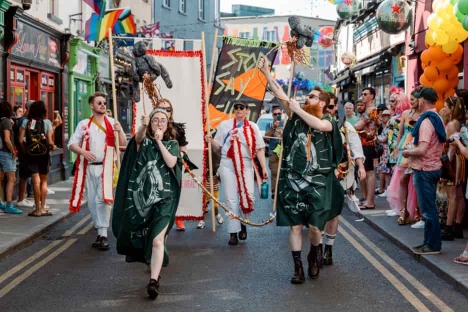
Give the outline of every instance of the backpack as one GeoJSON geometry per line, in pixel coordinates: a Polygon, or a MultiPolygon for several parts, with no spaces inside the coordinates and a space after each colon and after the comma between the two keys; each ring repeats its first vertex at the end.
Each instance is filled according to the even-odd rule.
{"type": "MultiPolygon", "coordinates": [[[[0,150],[3,149],[3,134],[4,136],[3,132],[0,137],[0,150]]],[[[3,120],[3,119],[7,118],[5,117],[2,117],[0,120],[0,124],[3,120]]]]}
{"type": "Polygon", "coordinates": [[[48,144],[44,131],[45,126],[43,120],[37,120],[33,119],[28,121],[26,129],[26,138],[25,149],[26,155],[35,157],[40,156],[46,155],[49,151],[48,144]]]}

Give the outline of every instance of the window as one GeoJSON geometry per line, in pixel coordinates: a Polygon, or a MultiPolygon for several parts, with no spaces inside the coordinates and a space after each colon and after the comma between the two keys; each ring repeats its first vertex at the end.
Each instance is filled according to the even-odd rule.
{"type": "Polygon", "coordinates": [[[275,30],[271,30],[269,31],[265,31],[265,40],[268,41],[276,41],[276,32],[275,30]]]}
{"type": "Polygon", "coordinates": [[[163,6],[168,7],[170,7],[170,0],[163,0],[163,6]]]}
{"type": "Polygon", "coordinates": [[[204,3],[206,1],[202,0],[200,0],[198,1],[199,5],[198,8],[199,6],[199,19],[204,20],[205,20],[205,11],[204,6],[205,8],[204,3]]]}
{"type": "Polygon", "coordinates": [[[250,39],[250,32],[240,32],[239,35],[240,38],[250,39]]]}
{"type": "Polygon", "coordinates": [[[55,15],[56,15],[56,1],[54,0],[49,0],[49,13],[55,15]]]}
{"type": "Polygon", "coordinates": [[[186,13],[186,0],[179,0],[179,12],[182,13],[186,13]]]}

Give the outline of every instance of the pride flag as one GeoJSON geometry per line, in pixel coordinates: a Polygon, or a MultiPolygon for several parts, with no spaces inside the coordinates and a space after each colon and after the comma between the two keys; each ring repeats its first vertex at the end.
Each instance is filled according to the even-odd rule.
{"type": "Polygon", "coordinates": [[[91,15],[90,19],[86,22],[85,37],[86,40],[99,42],[108,36],[108,29],[111,28],[113,33],[118,35],[129,34],[136,34],[136,26],[130,8],[120,8],[108,10],[105,10],[105,1],[101,0],[85,0],[85,2],[93,8],[95,12],[91,15]]]}

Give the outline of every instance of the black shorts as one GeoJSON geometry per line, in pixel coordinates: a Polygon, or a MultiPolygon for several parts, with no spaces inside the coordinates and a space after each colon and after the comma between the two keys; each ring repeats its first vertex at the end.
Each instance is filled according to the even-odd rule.
{"type": "Polygon", "coordinates": [[[375,147],[373,146],[363,146],[363,151],[365,158],[364,166],[366,172],[373,171],[374,171],[374,159],[378,158],[377,152],[375,147]]]}
{"type": "Polygon", "coordinates": [[[31,172],[29,169],[27,161],[23,159],[22,158],[19,162],[18,168],[19,174],[20,179],[28,179],[30,176],[31,178],[31,172]]]}
{"type": "Polygon", "coordinates": [[[49,171],[50,163],[50,158],[49,154],[45,154],[47,155],[34,157],[32,156],[28,157],[26,161],[26,167],[25,172],[29,174],[29,176],[33,174],[39,173],[41,175],[47,175],[49,171]]]}

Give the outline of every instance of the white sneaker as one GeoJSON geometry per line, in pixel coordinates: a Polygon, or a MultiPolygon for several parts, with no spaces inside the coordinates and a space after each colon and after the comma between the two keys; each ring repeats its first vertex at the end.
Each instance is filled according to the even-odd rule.
{"type": "Polygon", "coordinates": [[[387,196],[387,192],[386,191],[381,194],[377,196],[381,198],[386,198],[387,196]]]}
{"type": "Polygon", "coordinates": [[[218,213],[216,216],[216,217],[218,224],[223,224],[224,221],[221,215],[221,214],[218,213]]]}
{"type": "Polygon", "coordinates": [[[391,208],[390,210],[386,210],[385,213],[388,214],[392,212],[394,212],[391,208]]]}
{"type": "Polygon", "coordinates": [[[396,216],[397,216],[397,213],[393,211],[388,213],[387,212],[387,216],[391,217],[396,216]]]}
{"type": "Polygon", "coordinates": [[[17,201],[17,205],[15,206],[20,207],[24,207],[31,208],[35,205],[34,204],[30,202],[25,199],[21,201],[17,201]]]}
{"type": "Polygon", "coordinates": [[[197,226],[197,229],[201,229],[205,228],[205,222],[202,220],[200,220],[197,226]]]}
{"type": "Polygon", "coordinates": [[[425,225],[425,222],[423,221],[419,221],[414,224],[410,226],[412,227],[410,228],[417,229],[424,229],[425,225]]]}
{"type": "Polygon", "coordinates": [[[55,191],[51,190],[52,189],[47,188],[47,194],[55,194],[55,191]]]}

